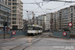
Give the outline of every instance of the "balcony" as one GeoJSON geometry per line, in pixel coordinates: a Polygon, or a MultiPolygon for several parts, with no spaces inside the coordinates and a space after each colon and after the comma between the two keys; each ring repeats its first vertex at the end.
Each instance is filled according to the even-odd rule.
{"type": "Polygon", "coordinates": [[[5,21],[2,19],[0,19],[0,21],[5,21]]]}
{"type": "Polygon", "coordinates": [[[10,9],[11,7],[2,3],[1,1],[0,3],[1,5],[6,7],[10,9]]]}
{"type": "Polygon", "coordinates": [[[7,12],[11,14],[11,12],[8,12],[8,11],[1,8],[0,9],[2,11],[7,12]]]}
{"type": "Polygon", "coordinates": [[[0,10],[1,10],[5,12],[8,12],[5,10],[0,8],[0,10]]]}
{"type": "Polygon", "coordinates": [[[1,14],[0,15],[6,17],[7,17],[7,15],[1,14]]]}

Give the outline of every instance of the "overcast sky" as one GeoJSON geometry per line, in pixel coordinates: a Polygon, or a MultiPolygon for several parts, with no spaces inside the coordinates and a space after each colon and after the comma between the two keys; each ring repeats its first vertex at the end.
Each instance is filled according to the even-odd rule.
{"type": "MultiPolygon", "coordinates": [[[[32,13],[31,12],[34,11],[35,14],[35,16],[41,15],[41,14],[45,14],[45,13],[54,12],[66,7],[69,7],[70,5],[74,5],[75,3],[55,2],[54,1],[50,1],[50,2],[43,2],[42,0],[22,0],[23,3],[36,3],[36,2],[43,2],[43,4],[42,3],[39,4],[40,5],[40,7],[37,4],[23,4],[23,9],[24,11],[23,11],[23,19],[26,19],[26,20],[28,19],[27,14],[25,10],[28,10],[29,11],[29,17],[30,17],[30,20],[32,18],[32,13]],[[41,7],[41,8],[40,8],[41,7]]],[[[66,1],[75,1],[75,0],[66,0],[66,1]]]]}

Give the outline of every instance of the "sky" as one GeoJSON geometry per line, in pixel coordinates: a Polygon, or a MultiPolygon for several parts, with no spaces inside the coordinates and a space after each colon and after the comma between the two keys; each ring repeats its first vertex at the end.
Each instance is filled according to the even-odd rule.
{"type": "MultiPolygon", "coordinates": [[[[29,17],[30,20],[32,17],[32,10],[34,12],[35,16],[37,16],[48,13],[53,12],[55,12],[66,7],[69,7],[70,5],[74,5],[75,3],[71,3],[59,2],[53,1],[45,2],[44,0],[44,2],[41,0],[22,0],[23,4],[24,2],[23,7],[23,19],[24,19],[28,20],[27,13],[29,17]],[[37,4],[35,3],[39,2],[41,3],[37,5],[37,4]],[[34,3],[36,4],[27,4],[29,3],[34,3]],[[27,10],[28,12],[29,13],[26,12],[27,10]],[[38,5],[39,5],[39,6],[38,7],[38,5]]],[[[75,1],[75,0],[62,0],[65,1],[75,1]]]]}

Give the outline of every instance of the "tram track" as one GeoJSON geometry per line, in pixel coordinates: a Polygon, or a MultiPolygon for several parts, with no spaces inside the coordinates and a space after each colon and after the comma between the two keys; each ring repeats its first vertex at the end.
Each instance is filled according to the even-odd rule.
{"type": "Polygon", "coordinates": [[[27,48],[40,41],[41,40],[43,40],[41,39],[45,37],[49,35],[43,35],[45,36],[41,36],[40,39],[36,40],[38,41],[32,42],[32,44],[22,49],[23,50],[27,49],[27,48]]]}
{"type": "MultiPolygon", "coordinates": [[[[40,39],[41,41],[43,37],[44,38],[49,35],[41,35],[39,36],[40,35],[36,36],[33,37],[35,38],[31,40],[31,44],[27,46],[24,46],[23,45],[27,44],[29,42],[27,41],[24,43],[20,44],[20,45],[10,49],[8,50],[16,50],[18,48],[19,49],[20,47],[21,49],[22,45],[24,47],[20,50],[24,50],[28,48],[34,44],[40,41],[40,39]],[[38,39],[38,36],[40,37],[38,39]]],[[[30,35],[29,37],[31,37],[30,35]]]]}

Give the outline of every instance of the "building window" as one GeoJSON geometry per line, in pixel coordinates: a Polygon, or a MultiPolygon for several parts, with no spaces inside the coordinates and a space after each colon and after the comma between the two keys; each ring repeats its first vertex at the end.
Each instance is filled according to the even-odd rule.
{"type": "Polygon", "coordinates": [[[13,3],[13,5],[17,5],[17,3],[13,3]]]}
{"type": "Polygon", "coordinates": [[[2,23],[4,22],[0,22],[0,25],[4,24],[2,23]]]}
{"type": "Polygon", "coordinates": [[[12,18],[12,20],[16,20],[16,18],[12,18]]]}
{"type": "Polygon", "coordinates": [[[12,22],[12,24],[16,24],[16,22],[12,22]]]}
{"type": "Polygon", "coordinates": [[[12,0],[7,0],[10,1],[12,0]]]}
{"type": "Polygon", "coordinates": [[[12,14],[12,16],[16,17],[16,14],[12,14]]]}
{"type": "Polygon", "coordinates": [[[16,13],[16,10],[13,10],[13,13],[16,13]]]}
{"type": "Polygon", "coordinates": [[[71,13],[73,13],[73,8],[71,6],[71,13]]]}
{"type": "Polygon", "coordinates": [[[75,5],[74,8],[75,10],[75,5]]]}
{"type": "Polygon", "coordinates": [[[11,3],[8,3],[8,5],[11,5],[11,3]]]}
{"type": "Polygon", "coordinates": [[[74,16],[74,18],[75,18],[75,17],[74,16]]]}
{"type": "Polygon", "coordinates": [[[13,9],[16,9],[16,7],[13,7],[13,9]]]}
{"type": "Polygon", "coordinates": [[[15,1],[17,0],[12,0],[15,1]]]}

